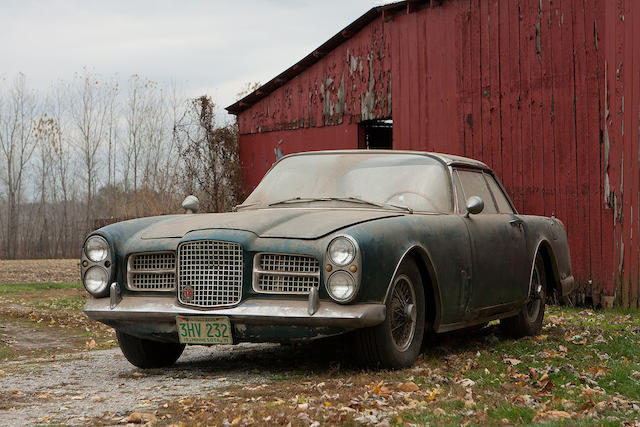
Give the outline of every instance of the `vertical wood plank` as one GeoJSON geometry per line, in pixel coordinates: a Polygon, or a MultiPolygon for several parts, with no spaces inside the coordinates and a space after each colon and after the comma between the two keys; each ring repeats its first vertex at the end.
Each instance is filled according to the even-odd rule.
{"type": "Polygon", "coordinates": [[[640,54],[637,49],[640,49],[640,5],[636,2],[630,2],[631,9],[629,26],[632,28],[632,54],[633,72],[631,76],[633,84],[632,103],[631,108],[632,112],[630,125],[632,145],[632,152],[630,158],[630,165],[633,169],[632,188],[633,196],[631,226],[633,231],[630,240],[630,247],[635,249],[631,261],[631,300],[630,307],[635,308],[640,307],[640,244],[639,240],[640,234],[640,54]]]}
{"type": "Polygon", "coordinates": [[[631,282],[631,274],[633,269],[632,260],[635,250],[632,244],[632,225],[633,217],[632,210],[634,195],[637,189],[633,182],[633,171],[634,155],[637,151],[633,150],[632,131],[633,120],[632,115],[634,101],[633,94],[633,83],[634,77],[633,62],[634,46],[631,9],[629,0],[624,0],[622,4],[622,15],[620,23],[624,32],[623,41],[624,45],[621,78],[623,82],[622,95],[621,135],[623,146],[621,164],[623,168],[621,172],[622,186],[621,195],[623,207],[621,222],[622,228],[622,235],[621,240],[624,244],[622,282],[622,302],[624,307],[629,307],[632,301],[631,282]]]}
{"type": "Polygon", "coordinates": [[[540,2],[541,7],[539,17],[541,59],[542,69],[541,93],[542,97],[542,118],[541,127],[542,131],[543,173],[543,183],[544,215],[549,216],[556,213],[555,184],[555,146],[554,123],[555,117],[553,91],[553,64],[554,58],[552,32],[552,19],[551,2],[540,2]]]}
{"type": "Polygon", "coordinates": [[[464,147],[463,155],[469,157],[473,157],[473,127],[474,123],[473,112],[473,87],[472,83],[473,77],[472,57],[476,54],[472,49],[472,40],[473,35],[472,31],[471,8],[471,0],[462,0],[458,2],[457,32],[459,35],[459,49],[457,50],[459,57],[459,66],[457,71],[458,77],[458,102],[462,107],[461,112],[463,113],[458,118],[459,126],[463,129],[464,147]]]}
{"type": "Polygon", "coordinates": [[[491,153],[490,163],[500,176],[503,176],[502,163],[502,137],[501,128],[502,124],[501,111],[501,91],[500,68],[502,59],[500,55],[500,0],[489,0],[489,13],[486,24],[489,35],[489,57],[490,55],[489,67],[490,79],[489,94],[490,108],[489,112],[491,119],[490,133],[491,153]]]}
{"type": "Polygon", "coordinates": [[[576,133],[575,137],[576,157],[575,170],[576,168],[577,187],[576,200],[570,203],[569,209],[575,209],[577,213],[575,229],[580,230],[583,242],[572,254],[573,262],[581,273],[576,276],[585,278],[591,276],[590,255],[589,247],[591,246],[589,228],[589,170],[588,145],[592,143],[589,137],[589,122],[587,109],[590,102],[587,86],[587,75],[585,29],[584,0],[574,0],[573,5],[574,49],[574,83],[575,91],[574,118],[576,133]]]}
{"type": "Polygon", "coordinates": [[[497,28],[498,34],[498,76],[499,74],[498,110],[500,127],[499,132],[500,136],[499,143],[500,156],[497,158],[501,167],[501,174],[502,182],[513,199],[513,159],[514,142],[512,131],[512,114],[513,98],[515,86],[512,77],[511,69],[512,65],[512,52],[510,46],[510,42],[511,36],[509,23],[510,19],[509,14],[509,2],[501,2],[498,6],[497,28]]]}
{"type": "Polygon", "coordinates": [[[522,126],[523,116],[522,101],[521,60],[519,23],[520,19],[519,6],[517,1],[507,2],[506,6],[508,10],[507,17],[508,21],[509,47],[508,51],[509,71],[508,77],[509,81],[509,105],[511,116],[511,137],[508,143],[512,148],[512,193],[517,209],[522,212],[524,207],[524,202],[522,183],[523,172],[522,145],[522,126]]]}
{"type": "Polygon", "coordinates": [[[484,122],[483,111],[484,106],[482,62],[483,56],[482,31],[482,13],[480,0],[470,0],[471,17],[470,21],[471,29],[471,62],[472,72],[471,76],[472,86],[472,127],[473,149],[471,153],[472,157],[476,159],[482,159],[483,155],[484,122]]]}

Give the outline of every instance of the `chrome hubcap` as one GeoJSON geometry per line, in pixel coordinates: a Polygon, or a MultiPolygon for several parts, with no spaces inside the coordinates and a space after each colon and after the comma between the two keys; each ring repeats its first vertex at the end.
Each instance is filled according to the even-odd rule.
{"type": "Polygon", "coordinates": [[[390,323],[392,336],[395,347],[400,351],[406,351],[411,344],[415,334],[417,314],[415,303],[415,294],[412,282],[406,275],[402,275],[395,279],[393,290],[391,296],[391,315],[390,323]]]}

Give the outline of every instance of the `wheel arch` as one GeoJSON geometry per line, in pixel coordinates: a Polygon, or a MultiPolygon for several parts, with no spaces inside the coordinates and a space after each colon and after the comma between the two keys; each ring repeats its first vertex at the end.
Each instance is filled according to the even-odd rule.
{"type": "Polygon", "coordinates": [[[441,303],[440,290],[436,270],[432,262],[428,252],[423,246],[415,245],[405,251],[398,262],[391,278],[385,296],[384,303],[389,297],[389,292],[393,283],[393,279],[402,263],[408,260],[413,260],[418,268],[420,272],[425,297],[426,313],[425,319],[427,324],[425,330],[436,330],[440,322],[441,314],[441,303]]]}
{"type": "Polygon", "coordinates": [[[548,287],[547,291],[547,295],[550,296],[555,294],[561,290],[560,279],[560,275],[555,254],[551,245],[547,240],[543,240],[538,243],[533,259],[531,275],[532,274],[535,261],[535,258],[539,252],[544,262],[546,281],[548,287]]]}

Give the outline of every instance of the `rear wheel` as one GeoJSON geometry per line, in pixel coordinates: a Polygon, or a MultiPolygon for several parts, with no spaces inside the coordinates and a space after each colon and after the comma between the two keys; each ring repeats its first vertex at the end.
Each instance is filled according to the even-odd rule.
{"type": "Polygon", "coordinates": [[[363,363],[371,367],[377,367],[396,369],[408,367],[414,364],[420,351],[424,333],[425,323],[425,305],[424,292],[420,273],[415,263],[411,260],[406,260],[399,268],[392,282],[391,288],[386,303],[386,317],[384,322],[374,327],[358,331],[356,335],[356,347],[357,355],[363,363]]]}
{"type": "Polygon", "coordinates": [[[120,331],[116,331],[117,338],[122,352],[127,360],[132,364],[143,369],[156,368],[169,366],[176,362],[183,352],[186,344],[172,343],[168,343],[143,339],[124,333],[120,331]]]}
{"type": "Polygon", "coordinates": [[[546,292],[546,278],[544,262],[539,252],[535,260],[529,290],[529,295],[525,304],[519,314],[515,316],[501,320],[501,327],[510,336],[517,337],[537,335],[541,329],[545,310],[546,292]]]}

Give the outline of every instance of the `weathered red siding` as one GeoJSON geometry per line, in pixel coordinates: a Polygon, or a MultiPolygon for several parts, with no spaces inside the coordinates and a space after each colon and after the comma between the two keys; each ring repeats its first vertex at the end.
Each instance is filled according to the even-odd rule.
{"type": "Polygon", "coordinates": [[[603,296],[614,297],[619,305],[638,307],[640,247],[637,242],[640,222],[640,2],[631,0],[453,0],[441,2],[411,2],[405,9],[386,12],[293,79],[239,114],[242,153],[247,189],[252,188],[274,160],[277,146],[283,154],[304,150],[358,147],[357,123],[365,119],[393,117],[393,148],[436,151],[465,155],[485,161],[499,174],[520,212],[556,216],[566,223],[570,241],[574,274],[597,304],[603,296]]]}
{"type": "Polygon", "coordinates": [[[640,205],[639,199],[640,185],[640,147],[639,143],[640,107],[640,3],[634,0],[603,1],[603,17],[604,63],[602,67],[604,74],[602,101],[603,109],[603,153],[602,164],[604,180],[602,200],[606,207],[604,213],[603,245],[607,250],[605,267],[614,279],[606,282],[609,295],[615,295],[618,303],[624,306],[638,307],[638,290],[640,255],[638,240],[640,205]]]}
{"type": "Polygon", "coordinates": [[[341,124],[343,125],[307,128],[305,132],[294,130],[275,131],[266,133],[245,134],[241,136],[240,155],[243,167],[243,176],[245,183],[251,183],[247,191],[253,190],[277,158],[282,155],[304,151],[310,151],[340,149],[358,149],[358,124],[341,124]]]}

